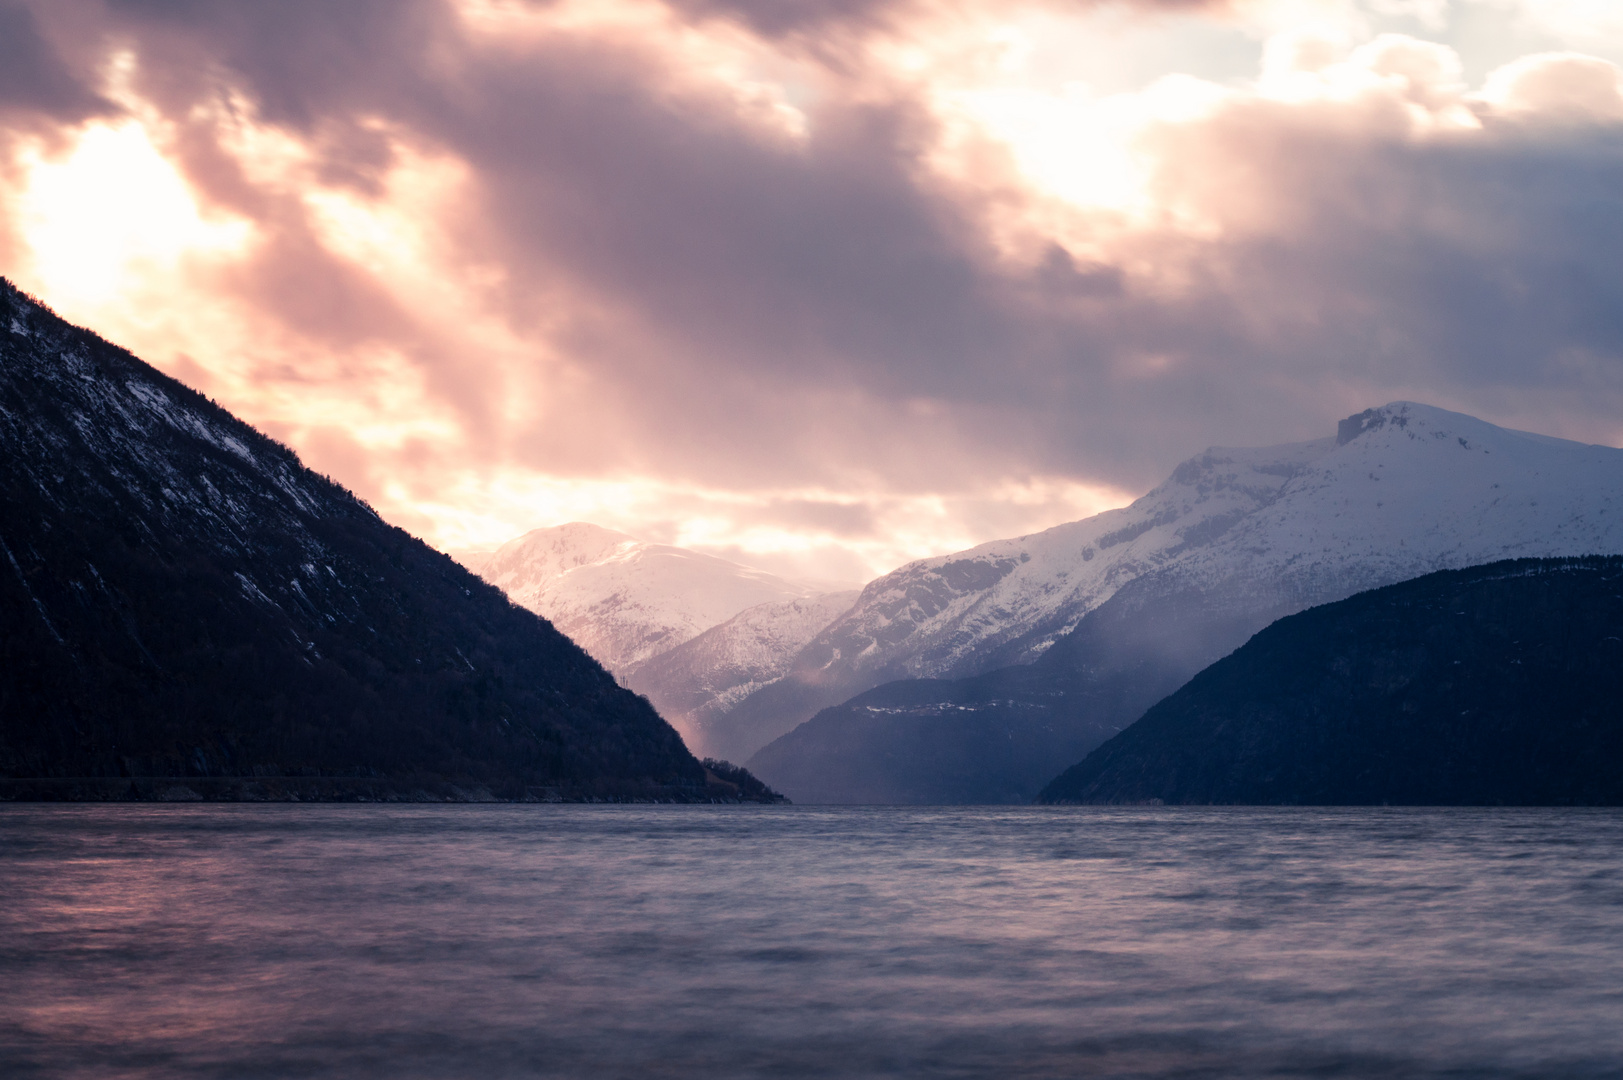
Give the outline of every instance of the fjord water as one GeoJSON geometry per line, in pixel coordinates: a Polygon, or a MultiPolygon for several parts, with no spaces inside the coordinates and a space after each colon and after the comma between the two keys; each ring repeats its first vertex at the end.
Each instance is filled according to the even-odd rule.
{"type": "Polygon", "coordinates": [[[11,806],[0,808],[0,1074],[9,1077],[1618,1077],[1623,1066],[1623,814],[1611,810],[679,807],[663,806],[11,806]]]}

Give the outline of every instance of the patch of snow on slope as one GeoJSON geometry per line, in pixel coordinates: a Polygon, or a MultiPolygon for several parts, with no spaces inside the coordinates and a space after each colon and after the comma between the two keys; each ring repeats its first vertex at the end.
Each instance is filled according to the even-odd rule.
{"type": "Polygon", "coordinates": [[[1262,449],[1213,449],[1181,465],[1166,482],[1130,506],[1028,536],[991,542],[967,551],[911,563],[867,585],[853,610],[814,642],[800,666],[859,665],[895,678],[967,673],[966,668],[1030,660],[1128,581],[1194,550],[1210,546],[1241,521],[1277,500],[1292,479],[1334,448],[1333,439],[1262,449]],[[980,665],[976,658],[996,654],[999,646],[1019,640],[1017,647],[980,665]]]}
{"type": "Polygon", "coordinates": [[[633,668],[628,674],[628,685],[649,697],[661,714],[681,732],[690,749],[701,756],[717,752],[707,742],[708,721],[786,672],[796,653],[814,636],[852,606],[859,592],[851,590],[753,606],[690,640],[633,668]]]}
{"type": "Polygon", "coordinates": [[[502,546],[481,563],[479,575],[506,591],[514,602],[546,617],[612,671],[622,673],[753,606],[811,595],[812,589],[736,563],[673,546],[651,543],[588,523],[573,523],[552,528],[535,530],[502,546]]]}
{"type": "Polygon", "coordinates": [[[1312,603],[1436,570],[1516,557],[1623,552],[1623,451],[1502,429],[1473,417],[1401,401],[1344,422],[1339,437],[1259,449],[1212,449],[1179,465],[1167,481],[1130,506],[1042,532],[910,564],[870,584],[850,613],[816,638],[795,662],[797,672],[841,671],[867,685],[889,678],[968,675],[999,665],[1029,661],[1127,582],[1154,571],[1192,583],[1244,580],[1279,597],[1302,596],[1312,603]]]}

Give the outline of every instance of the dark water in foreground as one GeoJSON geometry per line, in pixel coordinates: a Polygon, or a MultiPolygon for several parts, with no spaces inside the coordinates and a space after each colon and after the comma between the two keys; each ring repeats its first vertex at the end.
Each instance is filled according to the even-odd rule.
{"type": "Polygon", "coordinates": [[[13,806],[0,808],[0,1076],[25,1077],[1564,1077],[1623,1077],[1623,812],[1587,811],[703,807],[13,806]]]}

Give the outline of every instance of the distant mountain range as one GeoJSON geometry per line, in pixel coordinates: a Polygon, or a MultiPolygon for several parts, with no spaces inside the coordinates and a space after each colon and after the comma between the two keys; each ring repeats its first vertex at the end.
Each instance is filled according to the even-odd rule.
{"type": "Polygon", "coordinates": [[[1029,800],[1056,771],[1124,728],[1155,702],[1278,617],[1432,571],[1514,558],[1623,553],[1623,451],[1502,429],[1474,418],[1414,403],[1396,403],[1343,420],[1335,438],[1256,450],[1210,450],[1181,464],[1165,483],[1129,507],[1028,537],[990,543],[963,553],[914,563],[868,584],[852,609],[820,633],[791,661],[787,674],[744,699],[712,724],[736,744],[776,737],[748,761],[752,770],[799,801],[886,802],[1015,802],[1029,800]]]}
{"type": "Polygon", "coordinates": [[[719,723],[739,701],[784,676],[797,653],[819,632],[850,608],[859,595],[857,589],[753,606],[676,647],[631,668],[626,681],[631,688],[648,696],[657,709],[681,732],[693,752],[728,759],[746,758],[757,748],[754,744],[733,742],[719,723]]]}
{"type": "Polygon", "coordinates": [[[530,531],[488,554],[464,556],[464,562],[487,581],[503,589],[514,602],[546,618],[609,669],[624,677],[640,664],[759,604],[802,599],[819,591],[731,561],[670,545],[652,543],[591,524],[578,522],[530,531]]]}
{"type": "MultiPolygon", "coordinates": [[[[1154,768],[1227,752],[1200,734],[1223,709],[1249,709],[1256,739],[1288,752],[1284,706],[1229,676],[1243,669],[1283,687],[1289,631],[1273,629],[1225,676],[1223,700],[1178,688],[1274,621],[1358,594],[1365,630],[1396,617],[1366,590],[1510,558],[1610,556],[1623,552],[1623,451],[1517,432],[1428,406],[1399,402],[1347,418],[1333,438],[1261,449],[1208,449],[1131,506],[1039,533],[909,564],[855,591],[836,591],[580,522],[532,532],[486,555],[464,556],[484,581],[379,518],[362,502],[211,402],[47,310],[0,279],[0,793],[0,797],[579,798],[774,798],[748,773],[689,751],[738,760],[796,800],[812,802],[1022,802],[1165,698],[1152,723],[1049,793],[1050,798],[1251,800],[1262,787],[1133,787],[1154,768]]],[[[1617,580],[1614,565],[1449,581],[1515,593],[1518,581],[1617,580]]],[[[1482,618],[1487,636],[1458,656],[1462,669],[1484,663],[1516,620],[1482,618]]],[[[1311,802],[1330,789],[1304,781],[1269,798],[1311,802]]],[[[1443,685],[1423,664],[1408,679],[1443,685]]]]}
{"type": "Polygon", "coordinates": [[[1436,573],[1279,619],[1232,654],[1207,668],[1042,790],[1043,802],[1464,805],[1623,805],[1623,557],[1572,560],[1522,560],[1436,573]]]}
{"type": "Polygon", "coordinates": [[[1024,802],[1064,766],[1133,722],[1144,710],[1278,617],[1432,571],[1524,556],[1566,556],[1623,551],[1623,451],[1517,432],[1432,407],[1401,402],[1349,417],[1332,438],[1258,449],[1212,449],[1181,464],[1163,485],[1128,507],[1035,534],[909,564],[851,593],[823,593],[721,560],[579,524],[527,534],[481,565],[485,577],[571,630],[676,725],[695,752],[741,760],[803,802],[1024,802]]]}
{"type": "Polygon", "coordinates": [[[742,564],[671,545],[653,543],[592,524],[578,522],[531,531],[490,552],[455,552],[458,559],[522,606],[548,619],[613,672],[626,685],[649,698],[696,753],[739,757],[754,752],[710,739],[712,719],[748,693],[783,675],[796,652],[856,599],[856,590],[828,592],[826,584],[790,581],[742,564]]]}
{"type": "Polygon", "coordinates": [[[0,279],[0,726],[0,798],[328,798],[697,799],[767,797],[737,771],[707,771],[652,708],[552,626],[378,516],[342,487],[301,467],[294,454],[187,388],[85,330],[75,329],[0,279]]]}

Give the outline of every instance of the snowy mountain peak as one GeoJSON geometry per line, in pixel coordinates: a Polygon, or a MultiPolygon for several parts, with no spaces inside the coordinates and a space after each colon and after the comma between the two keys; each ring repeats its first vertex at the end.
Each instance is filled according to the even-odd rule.
{"type": "Polygon", "coordinates": [[[855,589],[757,605],[636,667],[627,685],[650,698],[662,715],[680,731],[690,749],[700,756],[748,756],[732,746],[714,740],[710,722],[755,691],[783,676],[796,653],[816,634],[849,608],[858,595],[855,589]]]}
{"type": "Polygon", "coordinates": [[[1340,421],[1335,446],[1344,446],[1367,433],[1385,433],[1388,437],[1404,436],[1413,439],[1423,433],[1435,439],[1469,436],[1498,441],[1530,440],[1558,445],[1579,446],[1567,440],[1500,427],[1472,416],[1416,402],[1398,401],[1376,408],[1371,408],[1340,421]]]}
{"type": "Polygon", "coordinates": [[[1384,427],[1396,414],[1400,419],[1400,427],[1406,420],[1404,407],[1409,403],[1397,403],[1381,409],[1367,409],[1339,422],[1335,445],[1342,446],[1367,431],[1384,427]]]}
{"type": "Polygon", "coordinates": [[[670,545],[653,543],[589,523],[575,522],[525,533],[479,561],[475,569],[486,580],[504,589],[513,601],[546,617],[610,669],[624,676],[639,663],[668,650],[758,604],[811,596],[818,590],[730,561],[670,545]]]}
{"type": "Polygon", "coordinates": [[[1023,537],[994,541],[960,553],[917,561],[868,584],[852,611],[817,639],[798,663],[801,668],[858,663],[888,678],[958,673],[973,656],[975,668],[1029,660],[1127,581],[1189,551],[1213,544],[1244,519],[1278,500],[1292,481],[1336,448],[1329,438],[1266,448],[1212,448],[1182,463],[1164,483],[1127,507],[1023,537]]]}
{"type": "Polygon", "coordinates": [[[800,653],[781,686],[737,709],[762,735],[879,683],[900,678],[956,678],[1033,660],[1130,582],[1138,595],[1199,595],[1242,618],[1244,612],[1285,612],[1431,572],[1517,557],[1554,557],[1623,552],[1623,451],[1506,429],[1466,415],[1402,400],[1342,420],[1335,437],[1261,448],[1211,448],[1177,466],[1165,482],[1129,506],[1038,533],[911,563],[868,584],[852,609],[816,636],[800,653]],[[789,682],[802,687],[789,709],[789,682]]]}
{"type": "MultiPolygon", "coordinates": [[[[1607,510],[1623,479],[1623,452],[1505,429],[1469,416],[1413,402],[1397,402],[1342,420],[1337,437],[1262,448],[1211,448],[1174,468],[1168,480],[1129,506],[1034,534],[910,564],[868,585],[854,610],[825,636],[843,658],[858,656],[894,675],[920,676],[959,671],[970,656],[984,657],[972,666],[1028,660],[1128,580],[1173,564],[1195,567],[1270,561],[1263,553],[1275,552],[1287,574],[1349,561],[1376,567],[1381,578],[1398,573],[1401,565],[1427,570],[1519,554],[1580,554],[1617,548],[1619,523],[1607,510]]],[[[832,656],[811,655],[806,664],[828,664],[832,656]]]]}
{"type": "Polygon", "coordinates": [[[540,588],[573,569],[598,563],[630,552],[644,545],[632,536],[588,523],[574,522],[559,526],[533,530],[505,544],[485,557],[479,571],[490,580],[493,575],[501,576],[510,595],[540,588]]]}

